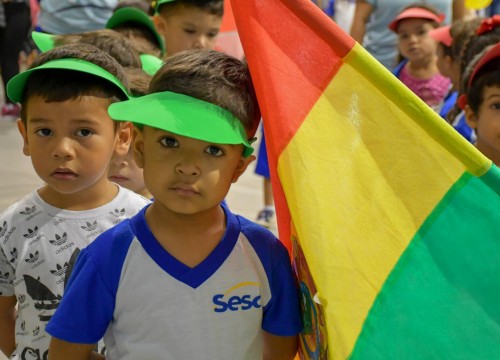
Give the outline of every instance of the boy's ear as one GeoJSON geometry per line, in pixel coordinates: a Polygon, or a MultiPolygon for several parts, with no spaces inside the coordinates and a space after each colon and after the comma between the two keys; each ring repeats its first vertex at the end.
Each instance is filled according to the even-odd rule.
{"type": "Polygon", "coordinates": [[[116,154],[121,156],[127,154],[129,150],[131,144],[133,127],[132,123],[128,122],[125,122],[118,125],[116,142],[115,151],[116,154]]]}
{"type": "Polygon", "coordinates": [[[140,168],[144,168],[144,144],[143,135],[142,131],[134,127],[133,132],[134,130],[134,140],[132,144],[132,148],[134,159],[136,163],[140,168]]]}
{"type": "Polygon", "coordinates": [[[252,163],[256,158],[256,157],[252,155],[245,158],[246,157],[241,157],[235,170],[233,174],[232,183],[236,183],[239,178],[245,171],[250,163],[252,163]]]}
{"type": "Polygon", "coordinates": [[[155,14],[153,17],[153,22],[156,29],[159,34],[163,37],[166,30],[165,29],[165,19],[161,16],[159,14],[155,14]]]}
{"type": "Polygon", "coordinates": [[[30,156],[29,144],[27,134],[27,130],[25,125],[19,117],[17,120],[17,126],[20,133],[23,139],[23,154],[27,156],[30,156]]]}
{"type": "Polygon", "coordinates": [[[466,120],[466,121],[470,128],[475,129],[476,129],[478,120],[476,115],[472,110],[469,105],[466,105],[464,109],[466,120]]]}

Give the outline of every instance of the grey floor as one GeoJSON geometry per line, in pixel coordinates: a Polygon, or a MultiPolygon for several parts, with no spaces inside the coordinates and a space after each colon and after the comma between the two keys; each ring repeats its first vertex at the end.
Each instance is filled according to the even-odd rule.
{"type": "MultiPolygon", "coordinates": [[[[0,210],[2,210],[12,203],[19,199],[29,192],[42,184],[31,166],[30,158],[23,155],[22,150],[22,139],[18,132],[15,120],[0,118],[0,157],[2,162],[0,168],[0,210]]],[[[239,181],[233,185],[228,195],[226,200],[231,210],[253,220],[262,206],[262,178],[254,175],[254,164],[251,164],[244,175],[243,174],[239,181]]],[[[6,360],[6,359],[0,351],[0,360],[6,360]]]]}

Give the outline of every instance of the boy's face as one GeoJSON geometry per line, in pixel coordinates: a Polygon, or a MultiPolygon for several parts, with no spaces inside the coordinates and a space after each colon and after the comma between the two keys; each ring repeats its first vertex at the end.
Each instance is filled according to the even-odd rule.
{"type": "Polygon", "coordinates": [[[498,159],[500,156],[500,86],[492,86],[483,88],[483,100],[479,107],[477,115],[473,113],[468,105],[465,110],[467,122],[471,128],[475,130],[477,138],[476,144],[477,148],[487,156],[493,159],[498,159]]]}
{"type": "Polygon", "coordinates": [[[403,56],[411,61],[417,61],[429,58],[436,53],[436,43],[434,39],[429,36],[428,32],[433,29],[432,23],[425,19],[409,18],[399,22],[397,31],[398,37],[398,44],[400,52],[403,56]]]}
{"type": "Polygon", "coordinates": [[[243,149],[242,145],[229,145],[215,144],[178,135],[151,127],[145,126],[142,131],[138,131],[133,145],[136,161],[144,170],[144,176],[147,187],[153,196],[157,205],[172,213],[190,215],[201,213],[216,208],[226,196],[231,184],[236,181],[255,157],[251,156],[244,158],[242,154],[243,149]]]}
{"type": "Polygon", "coordinates": [[[214,49],[217,36],[219,32],[222,21],[222,17],[192,6],[178,5],[167,13],[161,13],[153,18],[158,32],[164,37],[167,56],[171,56],[179,52],[190,49],[214,49]]]}
{"type": "Polygon", "coordinates": [[[144,196],[149,197],[149,195],[144,182],[143,169],[138,166],[135,161],[132,149],[130,146],[130,150],[124,155],[115,155],[111,160],[108,175],[109,180],[135,192],[144,196]]]}
{"type": "Polygon", "coordinates": [[[107,178],[107,172],[110,159],[114,153],[123,154],[127,152],[131,137],[131,127],[126,125],[115,131],[115,124],[108,115],[107,110],[110,100],[93,96],[85,96],[61,102],[46,102],[41,96],[33,96],[26,102],[26,127],[19,119],[18,126],[24,141],[23,151],[25,155],[30,156],[35,170],[39,176],[48,186],[44,189],[44,200],[56,206],[60,205],[63,198],[75,200],[85,198],[88,204],[88,199],[94,195],[100,202],[104,191],[109,191],[109,182],[107,178]]]}

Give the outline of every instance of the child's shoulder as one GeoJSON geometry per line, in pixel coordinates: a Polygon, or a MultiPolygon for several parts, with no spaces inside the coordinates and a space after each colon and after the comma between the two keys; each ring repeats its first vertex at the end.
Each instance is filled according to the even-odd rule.
{"type": "Polygon", "coordinates": [[[3,222],[9,219],[20,221],[25,221],[25,217],[30,216],[41,211],[43,207],[37,200],[37,194],[36,189],[6,208],[0,212],[0,221],[3,222]]]}
{"type": "Polygon", "coordinates": [[[240,215],[235,215],[239,222],[241,232],[260,256],[265,256],[269,254],[280,255],[287,254],[287,250],[281,241],[268,229],[240,215]]]}

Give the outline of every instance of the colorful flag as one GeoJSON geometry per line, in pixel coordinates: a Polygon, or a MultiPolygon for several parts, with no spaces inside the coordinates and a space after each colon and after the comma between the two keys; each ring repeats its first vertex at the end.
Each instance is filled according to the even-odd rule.
{"type": "Polygon", "coordinates": [[[278,216],[280,239],[289,246],[293,243],[293,253],[302,291],[305,330],[301,337],[301,357],[308,359],[494,359],[500,355],[500,171],[437,115],[308,0],[232,0],[233,12],[261,105],[278,216]]]}

